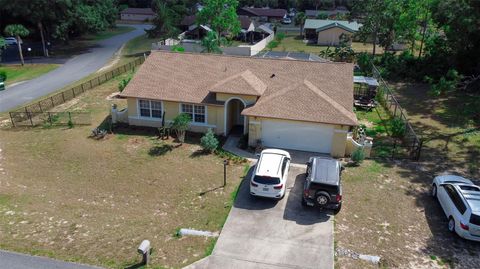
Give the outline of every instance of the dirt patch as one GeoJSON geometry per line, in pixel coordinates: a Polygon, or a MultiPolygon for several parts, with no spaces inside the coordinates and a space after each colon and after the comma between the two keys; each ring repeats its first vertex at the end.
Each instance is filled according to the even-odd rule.
{"type": "MultiPolygon", "coordinates": [[[[338,247],[351,250],[358,253],[381,256],[381,266],[396,268],[473,268],[480,263],[480,244],[462,239],[455,235],[449,233],[447,229],[447,221],[437,201],[429,196],[430,186],[434,176],[429,172],[424,172],[426,165],[401,161],[367,161],[359,167],[348,167],[343,174],[344,198],[344,204],[342,210],[336,217],[335,237],[338,247]]],[[[339,257],[337,264],[339,268],[368,268],[374,266],[367,263],[346,257],[339,257]]]]}

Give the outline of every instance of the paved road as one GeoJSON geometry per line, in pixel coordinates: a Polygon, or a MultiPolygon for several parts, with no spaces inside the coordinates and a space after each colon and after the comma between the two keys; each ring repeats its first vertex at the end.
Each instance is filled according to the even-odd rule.
{"type": "Polygon", "coordinates": [[[0,251],[0,269],[99,269],[99,267],[95,267],[74,263],[59,261],[44,257],[33,256],[17,253],[5,251],[0,251]]]}
{"type": "Polygon", "coordinates": [[[34,79],[9,88],[7,90],[0,92],[0,112],[4,112],[53,92],[94,72],[104,66],[112,56],[124,43],[133,38],[144,34],[144,28],[151,27],[148,25],[128,25],[136,28],[135,30],[127,33],[115,36],[111,38],[100,41],[98,45],[89,50],[89,52],[73,57],[60,67],[51,72],[34,79]]]}
{"type": "Polygon", "coordinates": [[[257,268],[272,269],[299,268],[312,269],[334,269],[333,224],[333,218],[314,208],[303,208],[300,201],[303,187],[304,174],[305,168],[291,167],[287,184],[287,192],[285,198],[278,202],[270,200],[251,198],[249,192],[249,181],[243,181],[239,194],[213,251],[212,255],[185,268],[192,269],[214,268],[222,269],[236,268],[249,269],[257,268]]]}

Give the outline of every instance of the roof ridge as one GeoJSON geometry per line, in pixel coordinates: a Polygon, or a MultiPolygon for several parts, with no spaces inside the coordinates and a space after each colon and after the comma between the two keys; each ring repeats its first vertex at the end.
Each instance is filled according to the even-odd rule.
{"type": "Polygon", "coordinates": [[[260,94],[260,95],[264,93],[267,87],[267,85],[257,76],[251,71],[248,69],[243,72],[240,75],[254,90],[260,94]],[[260,84],[258,86],[262,87],[260,89],[255,85],[254,84],[256,82],[260,84]],[[255,80],[255,82],[254,81],[251,80],[255,80]]]}
{"type": "Polygon", "coordinates": [[[351,120],[354,122],[358,122],[357,121],[355,114],[347,109],[332,98],[323,91],[317,87],[312,83],[306,79],[304,79],[303,83],[312,91],[321,97],[330,104],[338,111],[345,115],[346,116],[351,120]]]}

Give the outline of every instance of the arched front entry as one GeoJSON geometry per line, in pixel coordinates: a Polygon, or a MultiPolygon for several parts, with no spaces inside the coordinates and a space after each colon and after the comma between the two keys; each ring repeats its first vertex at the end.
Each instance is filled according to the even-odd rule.
{"type": "Polygon", "coordinates": [[[240,98],[233,97],[228,99],[225,103],[224,110],[224,118],[225,136],[226,136],[232,133],[239,134],[243,134],[247,133],[246,117],[240,114],[246,106],[246,103],[240,98]]]}

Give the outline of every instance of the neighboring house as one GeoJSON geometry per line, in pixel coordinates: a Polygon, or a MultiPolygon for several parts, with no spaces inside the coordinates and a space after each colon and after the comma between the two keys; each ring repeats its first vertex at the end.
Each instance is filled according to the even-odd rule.
{"type": "MultiPolygon", "coordinates": [[[[253,44],[263,39],[268,35],[272,34],[272,30],[270,30],[267,26],[263,25],[259,25],[255,23],[247,16],[243,15],[239,15],[238,19],[240,23],[240,32],[236,39],[253,44]]],[[[180,23],[179,27],[184,33],[182,38],[189,40],[200,40],[211,30],[208,26],[204,25],[198,25],[194,14],[189,16],[185,16],[180,23]]]]}
{"type": "Polygon", "coordinates": [[[270,22],[281,21],[283,18],[287,16],[287,11],[284,9],[280,9],[260,8],[256,8],[244,7],[246,8],[241,8],[237,10],[237,14],[247,16],[253,19],[258,22],[270,22]]]}
{"type": "Polygon", "coordinates": [[[151,8],[126,8],[120,12],[121,20],[132,21],[141,21],[139,22],[149,21],[153,20],[155,18],[156,14],[151,8]]]}
{"type": "Polygon", "coordinates": [[[305,10],[305,14],[307,18],[316,19],[320,14],[324,14],[330,18],[334,18],[337,16],[344,16],[349,14],[350,13],[347,8],[340,6],[335,9],[331,10],[305,10]]]}
{"type": "Polygon", "coordinates": [[[129,125],[158,127],[162,126],[162,116],[167,124],[181,113],[188,113],[192,119],[190,130],[196,132],[204,132],[210,127],[218,135],[228,135],[234,130],[248,134],[248,142],[250,146],[257,146],[260,140],[263,146],[307,151],[323,153],[338,157],[345,156],[348,131],[358,124],[353,108],[353,65],[348,63],[323,63],[293,60],[238,57],[210,54],[197,54],[153,51],[120,95],[127,99],[127,117],[129,125]]]}
{"type": "Polygon", "coordinates": [[[350,37],[360,29],[361,25],[355,21],[351,22],[347,21],[331,20],[325,20],[307,19],[304,25],[305,37],[310,40],[319,45],[330,45],[334,46],[339,45],[341,35],[344,34],[350,37]]]}

